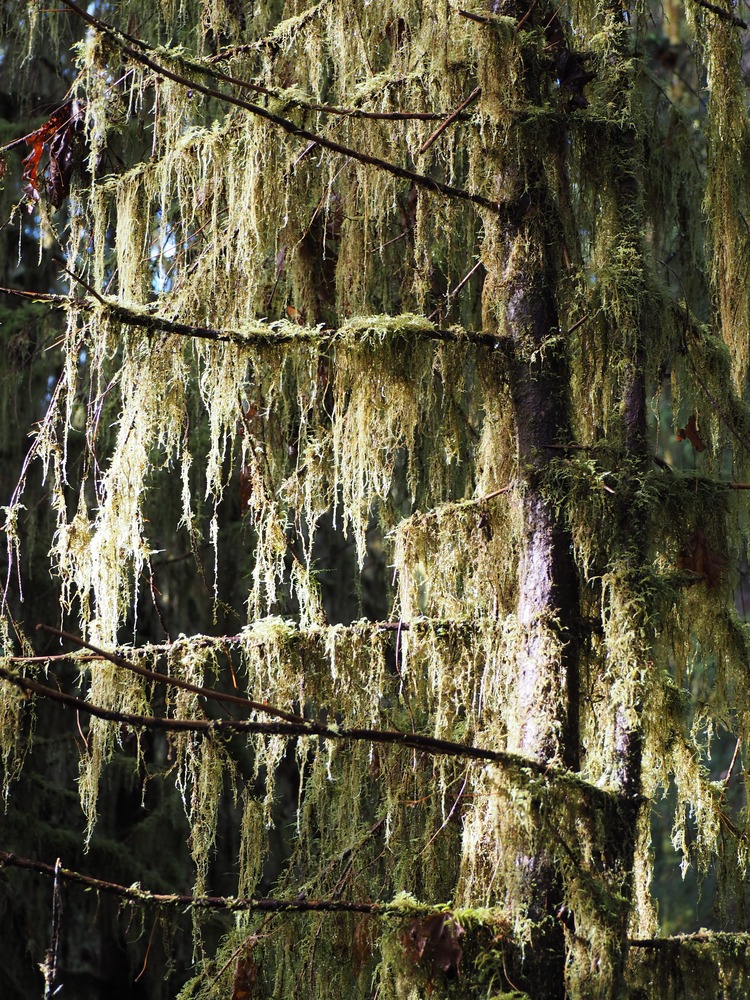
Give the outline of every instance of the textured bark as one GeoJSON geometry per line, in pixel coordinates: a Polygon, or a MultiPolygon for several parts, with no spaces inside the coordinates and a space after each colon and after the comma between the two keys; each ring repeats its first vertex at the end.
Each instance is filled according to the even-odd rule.
{"type": "MultiPolygon", "coordinates": [[[[579,768],[579,677],[577,631],[579,611],[578,579],[570,536],[543,492],[545,474],[555,453],[554,446],[570,440],[567,346],[560,337],[554,283],[560,268],[552,256],[559,251],[560,226],[542,162],[543,151],[525,147],[521,156],[498,157],[499,188],[509,195],[509,213],[495,233],[495,253],[485,286],[485,309],[497,318],[499,330],[510,345],[509,385],[514,412],[518,466],[522,482],[523,542],[519,565],[517,617],[523,640],[516,661],[514,750],[538,761],[559,761],[572,770],[579,768]]],[[[516,909],[523,899],[534,928],[531,942],[511,977],[536,1000],[560,1000],[565,996],[566,934],[560,915],[563,896],[560,875],[553,858],[510,817],[498,834],[518,845],[514,872],[509,876],[507,890],[516,909]]],[[[542,98],[542,68],[525,54],[524,96],[536,105],[542,98]]],[[[495,3],[492,11],[523,18],[525,7],[495,3]]]]}
{"type": "MultiPolygon", "coordinates": [[[[553,211],[539,168],[534,186],[522,191],[523,179],[504,177],[521,191],[514,207],[513,220],[499,235],[501,273],[496,282],[502,302],[502,329],[514,347],[509,379],[516,426],[516,444],[523,485],[524,546],[519,565],[518,619],[525,645],[517,657],[516,698],[517,737],[512,749],[539,761],[560,761],[573,770],[579,768],[577,628],[579,608],[577,575],[570,537],[542,492],[544,472],[555,452],[550,446],[569,439],[565,345],[553,339],[559,329],[547,252],[552,240],[553,211]]],[[[562,897],[559,876],[553,861],[530,845],[529,852],[518,851],[515,890],[528,900],[528,917],[537,925],[519,971],[524,988],[538,1000],[557,1000],[565,995],[565,930],[557,915],[562,897]]],[[[524,837],[510,819],[509,830],[499,832],[499,836],[524,837]]]]}

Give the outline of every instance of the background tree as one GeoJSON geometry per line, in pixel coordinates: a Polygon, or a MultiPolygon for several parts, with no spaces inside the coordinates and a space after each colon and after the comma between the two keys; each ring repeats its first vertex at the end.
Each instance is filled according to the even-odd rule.
{"type": "Polygon", "coordinates": [[[0,729],[9,809],[4,831],[5,927],[15,946],[4,988],[27,996],[31,977],[20,944],[42,963],[50,898],[29,891],[30,869],[53,880],[52,929],[44,982],[95,997],[108,963],[126,996],[395,996],[665,997],[691,980],[697,995],[746,994],[746,938],[740,933],[659,939],[652,893],[653,808],[667,788],[672,840],[685,865],[715,878],[720,927],[743,928],[747,837],[742,767],[748,705],[748,632],[732,607],[741,568],[748,441],[747,120],[741,43],[747,26],[729,6],[690,0],[686,11],[606,4],[317,2],[64,3],[54,12],[27,3],[2,65],[52,73],[38,88],[51,105],[12,131],[5,152],[30,213],[8,210],[7,240],[41,247],[32,300],[8,267],[4,409],[35,429],[27,461],[10,435],[5,467],[17,463],[4,511],[7,548],[0,729]],[[143,929],[139,943],[119,950],[115,907],[90,932],[99,896],[122,902],[143,929]],[[71,741],[86,829],[71,833],[71,741]],[[45,356],[42,307],[64,319],[45,356]],[[16,391],[20,371],[36,379],[22,408],[16,391]],[[185,986],[186,946],[203,955],[185,986]],[[55,584],[37,566],[48,547],[55,584]]]}

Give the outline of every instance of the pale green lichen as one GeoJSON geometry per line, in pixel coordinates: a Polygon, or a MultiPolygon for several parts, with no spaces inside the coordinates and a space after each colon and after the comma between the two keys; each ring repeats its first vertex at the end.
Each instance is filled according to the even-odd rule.
{"type": "MultiPolygon", "coordinates": [[[[247,549],[247,625],[227,647],[239,689],[252,700],[338,727],[397,728],[498,750],[527,750],[535,726],[553,732],[564,715],[566,637],[553,613],[524,619],[518,610],[527,538],[523,503],[533,475],[517,461],[512,365],[545,366],[562,353],[570,373],[565,434],[539,462],[539,493],[568,534],[580,583],[580,779],[570,784],[508,769],[354,742],[261,733],[226,745],[213,734],[171,736],[200,892],[206,886],[220,796],[239,792],[238,744],[243,755],[239,893],[253,894],[260,883],[288,770],[299,790],[279,892],[383,899],[398,893],[501,910],[516,941],[532,941],[530,884],[518,875],[520,855],[543,855],[554,868],[577,931],[566,934],[568,988],[577,996],[611,996],[624,935],[655,932],[647,808],[631,823],[612,805],[624,779],[621,745],[634,732],[642,739],[641,794],[677,789],[673,842],[703,872],[720,852],[741,893],[747,858],[744,818],[727,834],[721,793],[706,768],[712,733],[721,725],[748,737],[747,632],[729,613],[725,562],[737,546],[742,523],[727,492],[705,477],[725,472],[724,449],[732,448],[737,470],[750,424],[742,392],[748,361],[744,150],[746,129],[735,28],[709,12],[691,13],[708,71],[707,174],[697,128],[702,112],[644,72],[645,10],[632,29],[609,4],[576,4],[569,36],[597,73],[577,106],[552,70],[545,27],[493,15],[490,25],[459,16],[447,3],[295,4],[278,24],[279,4],[257,12],[248,45],[228,3],[211,0],[194,23],[206,51],[188,56],[188,5],[164,1],[149,54],[188,80],[185,86],[125,58],[116,43],[91,33],[79,48],[79,93],[86,96],[91,186],[73,193],[67,258],[99,297],[70,310],[62,375],[34,439],[58,522],[52,555],[68,609],[91,641],[114,647],[126,622],[136,631],[140,582],[164,532],[186,530],[195,551],[203,531],[219,556],[220,517],[240,476],[247,549]],[[387,630],[366,622],[328,626],[316,578],[315,530],[330,510],[364,565],[373,518],[386,534],[396,579],[395,615],[387,630]],[[544,211],[509,235],[510,216],[485,207],[481,212],[279,130],[274,124],[189,87],[216,63],[263,88],[247,97],[301,127],[368,155],[398,162],[504,205],[544,194],[544,211]],[[635,378],[653,387],[671,374],[675,427],[695,412],[709,448],[699,478],[651,468],[645,442],[634,448],[626,409],[635,378]],[[507,290],[521,273],[552,275],[546,285],[560,324],[540,338],[508,320],[507,290]],[[480,83],[478,104],[431,143],[436,121],[374,122],[357,114],[326,115],[314,102],[385,114],[406,108],[450,112],[480,83]],[[708,225],[718,338],[693,318],[700,302],[705,313],[703,225],[708,225]],[[700,531],[716,562],[718,580],[692,579],[684,548],[700,531]],[[533,712],[518,703],[518,680],[531,657],[548,685],[533,712]],[[67,440],[82,427],[89,456],[75,497],[69,484],[67,440]],[[688,710],[686,684],[710,665],[716,682],[700,711],[688,710]],[[452,296],[480,258],[486,273],[482,295],[452,296]],[[223,342],[158,328],[161,320],[222,332],[223,342]],[[163,481],[174,478],[179,496],[150,518],[163,481]],[[620,823],[632,838],[632,854],[610,864],[620,823]],[[685,232],[690,239],[675,271],[669,248],[685,232]],[[226,27],[221,60],[205,57],[226,27]],[[106,152],[121,146],[123,166],[115,173],[106,152]],[[128,72],[115,85],[112,68],[125,60],[128,72]],[[483,321],[488,342],[466,336],[483,321]],[[184,48],[161,45],[174,30],[184,48]]],[[[253,940],[261,922],[243,918],[241,932],[265,956],[268,990],[280,995],[366,992],[377,966],[381,996],[422,996],[427,984],[404,965],[398,933],[379,937],[364,920],[297,915],[253,940]],[[363,955],[354,973],[340,957],[358,934],[363,955]],[[313,960],[335,977],[316,983],[313,960]]],[[[200,686],[221,675],[219,642],[191,637],[139,653],[139,661],[200,686]]],[[[151,687],[107,662],[83,669],[88,698],[101,707],[141,715],[153,712],[151,687]]],[[[90,721],[79,789],[91,833],[102,769],[122,738],[114,724],[90,721]]],[[[0,719],[5,779],[17,774],[23,701],[12,691],[0,719]]],[[[176,718],[207,719],[207,702],[194,693],[170,688],[165,705],[176,718]]],[[[9,562],[16,561],[21,494],[4,510],[9,562]]],[[[226,995],[232,966],[190,995],[226,995]]]]}

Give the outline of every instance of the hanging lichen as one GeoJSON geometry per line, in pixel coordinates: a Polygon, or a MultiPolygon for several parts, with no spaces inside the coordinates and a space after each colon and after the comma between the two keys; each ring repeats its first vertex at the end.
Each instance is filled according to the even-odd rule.
{"type": "MultiPolygon", "coordinates": [[[[743,390],[748,363],[746,115],[737,24],[709,4],[689,11],[707,73],[708,109],[701,107],[699,66],[679,82],[652,59],[651,10],[588,1],[571,8],[385,0],[251,5],[168,1],[109,12],[127,34],[94,21],[77,47],[76,98],[85,110],[85,147],[64,226],[44,207],[43,231],[64,245],[70,282],[61,370],[33,439],[56,522],[51,554],[64,608],[88,642],[121,656],[78,663],[83,698],[99,710],[83,732],[79,794],[91,837],[103,770],[126,739],[162,719],[158,751],[173,769],[189,825],[196,894],[209,893],[221,800],[231,800],[239,823],[238,894],[272,891],[282,900],[392,901],[386,925],[377,914],[238,914],[211,976],[199,976],[182,995],[378,996],[496,995],[551,947],[570,997],[603,998],[624,992],[627,935],[654,934],[648,802],[674,789],[673,841],[685,868],[717,866],[726,898],[742,899],[748,859],[745,815],[729,817],[708,763],[718,730],[748,739],[747,630],[731,611],[731,570],[745,516],[726,476],[746,468],[750,421],[743,390]],[[373,530],[379,531],[395,597],[389,621],[335,621],[319,584],[322,525],[352,542],[357,574],[365,575],[373,530]],[[161,556],[194,558],[216,632],[233,620],[236,636],[191,635],[137,648],[146,600],[162,618],[153,567],[161,556]],[[694,471],[673,469],[646,414],[670,396],[676,443],[693,449],[694,471]],[[222,587],[223,560],[233,564],[234,588],[222,587]]],[[[44,679],[32,660],[3,659],[0,741],[6,796],[29,741],[24,681],[44,679]]],[[[28,463],[4,512],[8,563],[16,562],[28,463]]],[[[40,194],[49,141],[38,136],[26,197],[40,194]]],[[[30,36],[57,20],[31,7],[30,36]]]]}

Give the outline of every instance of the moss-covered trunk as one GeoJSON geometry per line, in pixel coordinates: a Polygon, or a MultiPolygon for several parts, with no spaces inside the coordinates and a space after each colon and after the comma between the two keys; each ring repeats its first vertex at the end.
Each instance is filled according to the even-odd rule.
{"type": "MultiPolygon", "coordinates": [[[[509,353],[508,379],[514,417],[521,513],[517,616],[519,638],[514,665],[514,704],[507,747],[535,760],[558,763],[577,771],[579,764],[578,580],[571,539],[560,516],[544,495],[545,476],[560,444],[570,441],[568,347],[560,333],[555,284],[561,267],[558,212],[550,192],[544,164],[546,142],[529,143],[520,128],[512,127],[505,148],[487,148],[487,164],[496,174],[495,188],[507,207],[501,218],[486,219],[485,265],[488,271],[484,292],[485,324],[498,330],[509,353]]],[[[506,871],[506,900],[512,913],[525,909],[534,929],[515,976],[532,997],[553,1000],[565,996],[565,930],[561,915],[561,876],[552,857],[513,814],[504,816],[496,835],[514,846],[506,871]]],[[[503,104],[538,105],[545,87],[544,67],[535,50],[519,48],[518,72],[500,81],[494,67],[509,57],[497,50],[498,36],[488,46],[485,65],[480,68],[486,106],[502,113],[503,104]],[[509,99],[501,92],[510,82],[517,93],[509,99]]],[[[528,12],[523,4],[492,4],[492,12],[526,19],[528,12]]]]}
{"type": "MultiPolygon", "coordinates": [[[[560,763],[572,769],[578,768],[578,673],[576,633],[579,610],[577,573],[569,534],[543,492],[545,474],[559,444],[569,439],[566,345],[559,334],[553,284],[554,269],[548,258],[554,212],[539,165],[532,165],[527,175],[506,170],[502,185],[516,194],[509,215],[499,223],[495,259],[487,265],[497,269],[488,282],[499,298],[497,305],[486,300],[484,305],[494,312],[510,348],[509,385],[514,411],[522,513],[522,549],[519,561],[517,614],[519,638],[515,667],[515,729],[509,737],[509,748],[535,760],[560,763]]],[[[507,816],[508,828],[499,830],[497,835],[517,845],[517,875],[508,891],[524,900],[535,928],[520,971],[525,988],[541,1000],[564,997],[565,931],[558,914],[562,898],[555,862],[526,841],[517,817],[507,816]]],[[[512,912],[518,912],[518,897],[509,899],[512,912]]]]}

